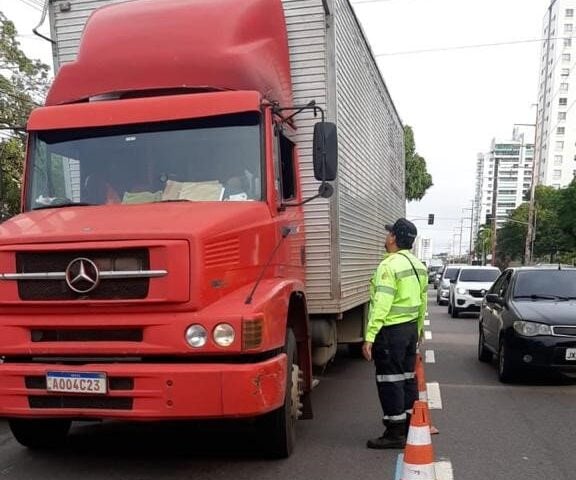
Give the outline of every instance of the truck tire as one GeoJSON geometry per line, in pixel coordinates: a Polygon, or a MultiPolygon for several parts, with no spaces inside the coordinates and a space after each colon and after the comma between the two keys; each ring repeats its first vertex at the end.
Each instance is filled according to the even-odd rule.
{"type": "Polygon", "coordinates": [[[70,420],[52,419],[13,419],[8,422],[13,435],[20,444],[31,449],[40,449],[53,448],[63,444],[70,429],[72,423],[70,420]]]}
{"type": "Polygon", "coordinates": [[[260,419],[266,453],[273,458],[288,458],[292,453],[294,449],[296,441],[296,422],[301,415],[301,410],[302,406],[300,402],[302,394],[302,374],[297,362],[296,340],[292,330],[288,329],[286,338],[286,342],[284,350],[287,355],[287,366],[286,391],[284,405],[278,409],[265,415],[260,419]]]}

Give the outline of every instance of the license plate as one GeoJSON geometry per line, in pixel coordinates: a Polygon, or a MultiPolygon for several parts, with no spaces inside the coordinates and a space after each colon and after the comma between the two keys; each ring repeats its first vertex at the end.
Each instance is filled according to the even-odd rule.
{"type": "Polygon", "coordinates": [[[567,348],[566,351],[566,357],[565,355],[566,360],[576,361],[576,348],[567,348]]]}
{"type": "Polygon", "coordinates": [[[88,394],[107,394],[107,379],[105,373],[87,372],[47,372],[46,376],[47,386],[47,390],[51,392],[75,393],[88,394]]]}

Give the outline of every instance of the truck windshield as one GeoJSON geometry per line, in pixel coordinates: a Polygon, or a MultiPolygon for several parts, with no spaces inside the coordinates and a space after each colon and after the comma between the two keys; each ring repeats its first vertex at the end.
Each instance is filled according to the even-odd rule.
{"type": "Polygon", "coordinates": [[[153,124],[36,132],[32,134],[28,168],[29,178],[26,204],[28,209],[51,208],[72,205],[97,205],[117,203],[130,204],[169,201],[246,201],[261,200],[262,163],[261,159],[260,116],[254,113],[233,115],[199,120],[157,123],[153,124]]]}

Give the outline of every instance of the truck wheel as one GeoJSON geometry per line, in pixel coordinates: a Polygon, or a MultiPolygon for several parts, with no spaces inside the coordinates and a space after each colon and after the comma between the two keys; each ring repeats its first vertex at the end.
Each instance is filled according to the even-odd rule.
{"type": "Polygon", "coordinates": [[[478,360],[481,362],[488,363],[492,362],[493,354],[486,348],[484,334],[481,326],[479,330],[478,353],[478,360]]]}
{"type": "Polygon", "coordinates": [[[56,447],[64,443],[66,437],[70,429],[72,423],[70,420],[52,419],[14,419],[9,421],[10,428],[13,435],[20,444],[31,449],[40,449],[56,447]]]}
{"type": "Polygon", "coordinates": [[[296,441],[296,422],[302,413],[301,397],[303,393],[303,375],[297,363],[296,339],[293,332],[290,328],[287,333],[286,345],[284,350],[287,355],[287,366],[286,391],[284,405],[278,409],[263,416],[261,419],[266,451],[271,456],[275,458],[286,458],[290,456],[294,449],[296,441]]]}

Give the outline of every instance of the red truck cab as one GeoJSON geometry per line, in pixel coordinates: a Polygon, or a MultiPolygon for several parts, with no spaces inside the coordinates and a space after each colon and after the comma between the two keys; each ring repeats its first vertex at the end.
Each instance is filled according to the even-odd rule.
{"type": "MultiPolygon", "coordinates": [[[[191,2],[142,0],[103,8],[93,14],[85,29],[77,61],[60,68],[45,105],[30,116],[22,214],[0,225],[0,417],[8,418],[15,437],[27,447],[42,447],[64,439],[73,419],[159,420],[257,417],[273,454],[287,457],[293,449],[295,419],[310,415],[311,367],[310,336],[304,286],[304,225],[295,128],[290,115],[299,108],[291,103],[290,69],[281,0],[191,2]]],[[[318,123],[314,165],[325,196],[336,170],[335,133],[332,124],[318,123]]]]}

